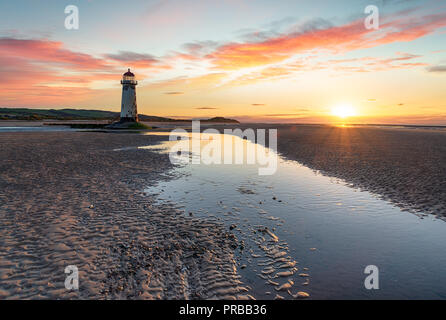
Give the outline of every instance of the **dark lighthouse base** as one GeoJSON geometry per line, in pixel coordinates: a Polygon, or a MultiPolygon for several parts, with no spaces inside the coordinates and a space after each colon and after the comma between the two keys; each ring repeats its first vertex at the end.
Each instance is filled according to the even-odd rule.
{"type": "Polygon", "coordinates": [[[108,129],[136,129],[134,128],[140,129],[143,127],[145,127],[145,125],[144,125],[133,118],[121,118],[120,121],[112,123],[112,124],[106,126],[105,128],[108,129]]]}
{"type": "Polygon", "coordinates": [[[138,122],[138,118],[136,117],[137,118],[127,117],[121,117],[119,122],[118,123],[132,122],[133,123],[138,122]]]}

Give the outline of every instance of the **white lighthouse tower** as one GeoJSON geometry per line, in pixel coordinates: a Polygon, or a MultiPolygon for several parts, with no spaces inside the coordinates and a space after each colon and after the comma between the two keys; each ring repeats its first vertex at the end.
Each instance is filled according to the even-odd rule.
{"type": "Polygon", "coordinates": [[[121,110],[120,121],[121,123],[126,122],[137,122],[138,120],[137,106],[136,97],[136,86],[138,83],[135,79],[135,75],[129,70],[125,73],[124,73],[121,81],[122,87],[122,95],[121,110]]]}

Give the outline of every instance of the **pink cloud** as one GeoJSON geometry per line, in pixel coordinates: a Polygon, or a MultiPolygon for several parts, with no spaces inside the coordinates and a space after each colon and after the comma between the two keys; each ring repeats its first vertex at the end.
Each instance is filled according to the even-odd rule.
{"type": "Polygon", "coordinates": [[[102,69],[106,67],[106,65],[103,60],[95,58],[87,54],[71,51],[63,48],[63,44],[59,42],[44,40],[29,40],[9,38],[0,38],[0,56],[19,57],[23,59],[34,60],[42,62],[48,62],[52,64],[59,64],[82,70],[87,69],[102,69]]]}
{"type": "Polygon", "coordinates": [[[0,38],[0,83],[7,84],[0,88],[0,104],[7,105],[45,103],[52,104],[66,100],[68,95],[72,99],[81,100],[92,96],[99,91],[90,88],[92,81],[112,80],[119,81],[125,67],[138,67],[138,69],[157,68],[163,68],[156,59],[148,55],[141,55],[130,52],[124,52],[99,58],[85,53],[73,51],[65,48],[61,42],[46,40],[39,40],[7,38],[0,38]]]}

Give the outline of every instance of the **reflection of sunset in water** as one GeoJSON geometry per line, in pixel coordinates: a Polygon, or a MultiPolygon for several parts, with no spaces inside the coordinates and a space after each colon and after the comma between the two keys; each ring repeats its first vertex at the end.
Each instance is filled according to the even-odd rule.
{"type": "MultiPolygon", "coordinates": [[[[430,219],[421,220],[415,215],[409,214],[367,192],[361,192],[345,185],[342,181],[321,175],[294,161],[290,161],[278,156],[278,171],[273,176],[259,176],[255,165],[224,165],[188,164],[176,167],[172,173],[177,179],[160,183],[145,190],[149,194],[158,194],[158,202],[169,201],[180,204],[182,212],[194,212],[194,217],[212,219],[224,223],[226,228],[233,228],[235,235],[243,241],[245,249],[237,252],[236,259],[242,282],[249,282],[253,290],[248,293],[259,299],[273,299],[271,292],[276,292],[275,279],[269,283],[262,278],[267,273],[290,272],[293,283],[290,290],[294,294],[302,289],[316,299],[354,298],[358,299],[407,297],[412,298],[436,298],[443,289],[446,279],[442,271],[446,262],[446,257],[437,254],[443,249],[446,238],[443,221],[430,219]],[[386,272],[381,275],[381,282],[393,284],[380,292],[364,290],[362,269],[373,262],[386,272]],[[268,255],[271,251],[285,256],[288,260],[281,262],[288,269],[279,269],[272,255],[268,255]],[[267,268],[261,265],[269,263],[273,267],[267,268]],[[310,275],[302,279],[300,273],[310,275]],[[418,277],[410,276],[416,270],[418,277]],[[263,231],[268,229],[273,235],[263,231]],[[419,290],[411,290],[415,286],[419,290]],[[338,271],[341,264],[342,272],[338,271]]],[[[349,147],[351,138],[351,130],[342,130],[330,137],[349,147]]],[[[167,151],[173,141],[160,144],[167,151]]],[[[210,140],[201,140],[204,145],[208,144],[210,140]]],[[[245,140],[245,144],[253,144],[245,140]]]]}

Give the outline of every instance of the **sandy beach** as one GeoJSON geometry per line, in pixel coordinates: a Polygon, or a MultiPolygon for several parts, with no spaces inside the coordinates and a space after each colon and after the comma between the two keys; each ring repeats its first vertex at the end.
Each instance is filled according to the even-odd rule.
{"type": "Polygon", "coordinates": [[[280,126],[278,132],[278,149],[281,155],[301,163],[324,174],[343,179],[354,187],[369,191],[378,195],[405,210],[421,213],[430,213],[442,217],[446,216],[446,129],[441,130],[418,128],[341,127],[325,126],[280,126]]]}
{"type": "Polygon", "coordinates": [[[141,192],[152,181],[169,178],[163,175],[170,166],[169,157],[146,150],[112,151],[125,146],[149,145],[164,138],[131,134],[117,134],[62,132],[46,133],[1,133],[0,138],[2,149],[0,161],[0,298],[17,299],[200,299],[244,298],[247,289],[239,282],[232,251],[238,245],[235,236],[216,222],[202,221],[179,210],[174,205],[152,206],[153,197],[141,192]],[[64,289],[64,268],[68,265],[77,265],[82,283],[78,292],[64,289]]]}
{"type": "MultiPolygon", "coordinates": [[[[157,194],[143,191],[153,184],[174,178],[168,154],[134,147],[152,145],[167,140],[168,136],[119,133],[61,131],[57,132],[0,132],[1,155],[0,163],[0,299],[253,299],[250,286],[243,282],[236,252],[244,245],[240,235],[221,220],[204,218],[184,210],[179,202],[156,202],[157,194]],[[69,265],[77,265],[82,281],[79,291],[69,291],[64,288],[65,268],[69,265]]],[[[417,129],[369,128],[343,128],[323,126],[279,126],[278,152],[288,160],[295,160],[326,175],[343,179],[352,186],[370,191],[406,210],[445,216],[446,138],[444,131],[417,129]]],[[[295,262],[283,256],[285,246],[269,230],[254,235],[266,256],[264,273],[270,275],[281,270],[287,276],[296,273],[295,262]]]]}
{"type": "MultiPolygon", "coordinates": [[[[355,126],[307,125],[272,124],[243,124],[238,127],[244,130],[250,128],[255,130],[259,128],[278,130],[277,147],[280,155],[290,160],[294,160],[324,175],[341,179],[353,187],[373,193],[406,211],[414,213],[433,214],[441,218],[446,217],[446,128],[439,127],[355,126]]],[[[221,133],[225,128],[219,128],[221,133]]],[[[268,145],[268,136],[266,141],[268,145]]]]}

